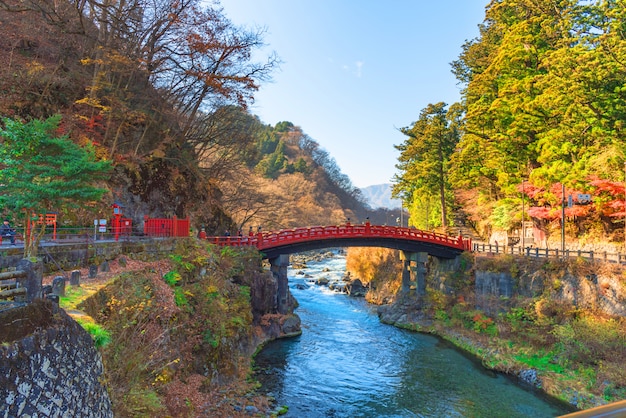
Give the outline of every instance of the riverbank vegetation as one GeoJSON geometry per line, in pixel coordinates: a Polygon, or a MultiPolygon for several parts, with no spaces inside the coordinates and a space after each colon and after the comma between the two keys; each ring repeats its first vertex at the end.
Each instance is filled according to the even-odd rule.
{"type": "MultiPolygon", "coordinates": [[[[427,278],[427,294],[420,305],[415,294],[403,295],[394,291],[384,296],[392,303],[381,308],[381,320],[416,331],[436,334],[478,357],[485,367],[512,375],[529,384],[540,388],[548,394],[582,409],[626,398],[626,374],[623,365],[626,360],[626,322],[623,316],[612,313],[606,304],[607,300],[626,292],[626,281],[619,266],[576,260],[569,261],[551,260],[536,261],[504,255],[491,257],[475,257],[468,255],[464,266],[452,272],[440,271],[427,278]],[[504,297],[495,292],[481,292],[476,286],[476,272],[482,272],[507,275],[513,284],[512,296],[504,297]]],[[[365,252],[349,250],[348,255],[349,265],[363,265],[360,271],[373,271],[377,289],[384,288],[383,283],[399,283],[399,274],[390,275],[383,257],[364,256],[365,252]]],[[[387,289],[400,287],[396,284],[387,289]]],[[[381,300],[379,295],[373,301],[381,300]]]]}
{"type": "Polygon", "coordinates": [[[271,337],[264,331],[263,323],[277,321],[279,316],[266,311],[258,295],[267,290],[264,286],[267,274],[262,271],[257,251],[211,248],[190,240],[183,240],[169,260],[150,262],[123,261],[128,265],[106,279],[68,289],[68,295],[60,304],[71,311],[77,320],[92,328],[92,336],[102,342],[99,347],[105,367],[105,380],[116,416],[249,416],[250,411],[271,413],[267,399],[253,394],[256,384],[250,379],[252,356],[259,344],[271,337]],[[75,310],[85,311],[89,316],[75,310]]]}

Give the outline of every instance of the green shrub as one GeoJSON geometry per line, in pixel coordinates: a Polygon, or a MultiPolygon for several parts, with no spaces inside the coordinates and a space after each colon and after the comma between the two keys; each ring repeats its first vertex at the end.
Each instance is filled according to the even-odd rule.
{"type": "Polygon", "coordinates": [[[175,302],[178,307],[181,307],[188,306],[189,303],[185,294],[185,293],[184,289],[180,287],[176,287],[174,290],[174,296],[175,302]]]}
{"type": "Polygon", "coordinates": [[[176,271],[170,271],[164,275],[163,278],[166,283],[170,286],[175,286],[181,279],[182,278],[180,274],[176,271]]]}

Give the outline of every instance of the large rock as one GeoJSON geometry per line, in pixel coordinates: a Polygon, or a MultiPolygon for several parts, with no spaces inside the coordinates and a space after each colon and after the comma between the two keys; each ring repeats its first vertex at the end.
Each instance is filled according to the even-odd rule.
{"type": "Polygon", "coordinates": [[[351,282],[346,284],[345,287],[346,291],[350,296],[357,297],[364,297],[366,294],[368,290],[363,284],[360,279],[356,279],[351,282]]]}
{"type": "Polygon", "coordinates": [[[329,278],[325,277],[321,277],[315,281],[315,284],[322,286],[327,286],[330,282],[329,278]]]}
{"type": "Polygon", "coordinates": [[[0,335],[3,343],[0,347],[0,417],[37,416],[44,417],[113,417],[109,396],[102,382],[104,371],[100,356],[87,332],[56,305],[50,302],[39,300],[27,306],[0,315],[0,325],[14,324],[14,317],[25,319],[22,323],[28,326],[18,326],[21,335],[14,334],[8,339],[9,333],[0,326],[0,335]]]}

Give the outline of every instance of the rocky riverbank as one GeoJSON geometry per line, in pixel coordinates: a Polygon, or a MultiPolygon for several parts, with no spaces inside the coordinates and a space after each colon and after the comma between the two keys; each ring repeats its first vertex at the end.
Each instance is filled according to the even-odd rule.
{"type": "MultiPolygon", "coordinates": [[[[575,408],[584,409],[626,399],[626,373],[623,368],[626,357],[626,320],[620,313],[624,307],[626,283],[620,267],[577,260],[569,263],[556,260],[529,261],[508,256],[478,258],[466,255],[454,271],[441,270],[432,259],[427,280],[427,294],[419,300],[412,289],[410,293],[389,292],[383,297],[392,302],[379,306],[380,321],[400,327],[439,336],[474,356],[487,368],[507,374],[575,408]]],[[[384,283],[397,283],[400,277],[378,273],[378,289],[384,288],[384,283]]],[[[371,257],[350,261],[354,263],[371,263],[371,257]]]]}

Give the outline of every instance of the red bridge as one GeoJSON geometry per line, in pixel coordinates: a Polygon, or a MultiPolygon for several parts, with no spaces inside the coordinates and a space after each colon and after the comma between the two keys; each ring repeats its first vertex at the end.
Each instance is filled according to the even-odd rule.
{"type": "Polygon", "coordinates": [[[462,252],[471,250],[471,240],[461,236],[453,237],[447,235],[409,228],[389,226],[377,226],[366,223],[362,225],[350,225],[300,228],[240,236],[207,237],[208,241],[221,246],[254,246],[262,253],[264,258],[272,259],[280,255],[333,247],[380,247],[396,249],[411,252],[425,252],[431,255],[443,258],[453,258],[462,252]]]}

